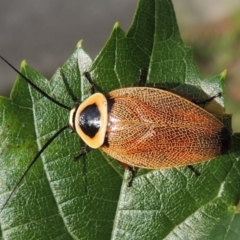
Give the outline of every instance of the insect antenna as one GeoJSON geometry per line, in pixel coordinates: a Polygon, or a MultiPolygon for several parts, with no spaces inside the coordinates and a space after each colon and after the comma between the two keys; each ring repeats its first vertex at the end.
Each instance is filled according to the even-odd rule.
{"type": "MultiPolygon", "coordinates": [[[[13,195],[14,194],[24,178],[27,174],[31,168],[40,156],[45,150],[52,142],[56,137],[66,129],[70,127],[69,126],[68,124],[57,131],[43,146],[30,163],[20,178],[15,185],[10,194],[3,205],[0,210],[0,215],[4,209],[13,195]]],[[[66,109],[71,110],[72,108],[61,103],[50,96],[46,93],[40,88],[36,85],[28,78],[18,70],[9,62],[3,57],[0,54],[0,58],[5,62],[16,72],[31,86],[37,91],[41,93],[43,96],[47,98],[54,103],[59,106],[66,109]]]]}
{"type": "Polygon", "coordinates": [[[0,215],[4,209],[15,192],[21,183],[24,178],[27,174],[31,168],[40,156],[45,150],[52,142],[57,136],[69,127],[68,125],[67,125],[63,127],[54,134],[44,145],[36,155],[32,161],[30,163],[18,181],[15,185],[13,189],[5,202],[0,210],[0,215]]]}
{"type": "Polygon", "coordinates": [[[65,105],[56,100],[47,94],[41,89],[36,85],[29,79],[23,74],[18,70],[10,63],[3,57],[0,54],[0,58],[4,61],[15,71],[29,84],[36,90],[51,101],[55,103],[57,105],[61,107],[66,109],[71,110],[71,107],[65,105]]]}

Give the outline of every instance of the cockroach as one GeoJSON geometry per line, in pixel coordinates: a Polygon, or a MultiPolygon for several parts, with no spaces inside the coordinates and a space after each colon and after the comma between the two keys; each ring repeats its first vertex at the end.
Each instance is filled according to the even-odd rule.
{"type": "MultiPolygon", "coordinates": [[[[37,154],[25,171],[11,192],[2,208],[2,211],[27,173],[38,158],[54,139],[62,132],[69,127],[78,134],[88,147],[95,149],[99,148],[104,152],[121,163],[130,170],[133,167],[152,169],[161,169],[174,167],[189,166],[198,163],[213,159],[227,152],[231,146],[231,134],[222,122],[216,117],[192,102],[174,93],[168,91],[155,88],[145,87],[133,87],[117,89],[106,94],[98,93],[94,93],[83,102],[75,104],[73,108],[64,105],[48,95],[14,67],[5,59],[1,57],[4,61],[20,75],[23,79],[44,96],[59,106],[70,110],[69,124],[56,132],[48,141],[37,154]]],[[[88,73],[84,74],[92,85],[93,82],[88,73]]],[[[78,157],[87,153],[88,149],[86,148],[78,157]]]]}

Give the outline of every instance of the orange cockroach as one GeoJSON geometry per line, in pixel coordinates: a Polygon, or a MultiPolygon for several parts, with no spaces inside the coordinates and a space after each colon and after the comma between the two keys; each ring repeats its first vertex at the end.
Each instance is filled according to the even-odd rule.
{"type": "MultiPolygon", "coordinates": [[[[112,91],[105,95],[101,93],[95,93],[81,103],[76,104],[73,108],[64,105],[49,96],[15,68],[1,56],[1,58],[10,66],[26,81],[34,88],[50,100],[59,106],[70,110],[69,124],[56,132],[37,154],[15,186],[2,208],[3,209],[31,167],[42,153],[55,138],[68,127],[77,132],[86,145],[92,148],[99,148],[106,153],[130,169],[134,167],[153,169],[158,169],[174,167],[187,166],[215,158],[227,152],[231,145],[231,135],[223,123],[214,116],[190,101],[176,94],[167,91],[154,88],[144,87],[136,87],[124,88],[112,91]]],[[[86,73],[85,75],[91,84],[93,85],[90,75],[86,73]]],[[[85,147],[85,151],[77,157],[86,154],[88,150],[85,147]]]]}

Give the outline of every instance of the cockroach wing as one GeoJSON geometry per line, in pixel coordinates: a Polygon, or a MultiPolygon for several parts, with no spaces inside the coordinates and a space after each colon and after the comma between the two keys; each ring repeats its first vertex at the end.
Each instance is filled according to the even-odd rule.
{"type": "Polygon", "coordinates": [[[106,136],[107,143],[100,148],[106,153],[119,161],[131,166],[153,169],[157,169],[182,166],[194,164],[212,159],[224,153],[229,149],[231,140],[230,134],[221,121],[203,109],[189,101],[173,93],[153,88],[140,87],[136,88],[124,88],[110,92],[107,99],[111,103],[108,110],[109,114],[108,124],[106,136]]]}

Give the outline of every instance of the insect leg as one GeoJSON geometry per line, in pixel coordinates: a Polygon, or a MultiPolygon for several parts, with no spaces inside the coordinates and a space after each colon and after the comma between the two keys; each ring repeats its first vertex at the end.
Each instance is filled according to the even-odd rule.
{"type": "Polygon", "coordinates": [[[191,165],[187,165],[187,166],[195,175],[197,177],[201,175],[199,171],[194,168],[195,167],[191,165]]]}
{"type": "Polygon", "coordinates": [[[62,69],[60,69],[60,73],[62,77],[64,83],[67,91],[68,93],[71,97],[73,101],[73,102],[77,103],[75,102],[79,102],[79,100],[75,95],[73,92],[72,88],[70,87],[69,82],[68,82],[66,77],[62,69]]]}
{"type": "Polygon", "coordinates": [[[131,173],[131,177],[130,181],[129,181],[127,186],[130,187],[132,187],[132,184],[137,172],[137,169],[129,166],[129,169],[128,169],[131,173]]]}
{"type": "MultiPolygon", "coordinates": [[[[76,156],[74,157],[73,161],[77,161],[81,159],[81,158],[86,156],[91,150],[88,145],[87,146],[84,142],[84,146],[82,148],[82,152],[76,156]]],[[[82,174],[84,186],[86,194],[88,193],[88,185],[87,172],[86,161],[83,165],[83,176],[82,174]]]]}
{"type": "Polygon", "coordinates": [[[89,90],[91,90],[91,94],[94,94],[95,92],[95,84],[90,75],[89,72],[84,72],[83,74],[87,79],[91,85],[91,89],[89,90]]]}
{"type": "Polygon", "coordinates": [[[82,147],[82,152],[76,156],[75,156],[73,160],[76,161],[81,160],[79,159],[87,155],[91,150],[88,145],[85,144],[83,148],[82,147]]]}
{"type": "Polygon", "coordinates": [[[118,161],[122,166],[130,172],[131,172],[131,177],[129,182],[128,183],[128,187],[131,187],[134,179],[136,175],[137,171],[137,168],[132,167],[122,162],[118,161]]]}
{"type": "Polygon", "coordinates": [[[222,95],[222,94],[220,91],[219,93],[203,101],[192,101],[196,104],[205,104],[209,102],[218,97],[221,97],[222,95]]]}
{"type": "Polygon", "coordinates": [[[147,72],[148,74],[147,70],[143,69],[138,70],[140,71],[138,82],[138,86],[145,86],[146,85],[147,77],[147,72]]]}

